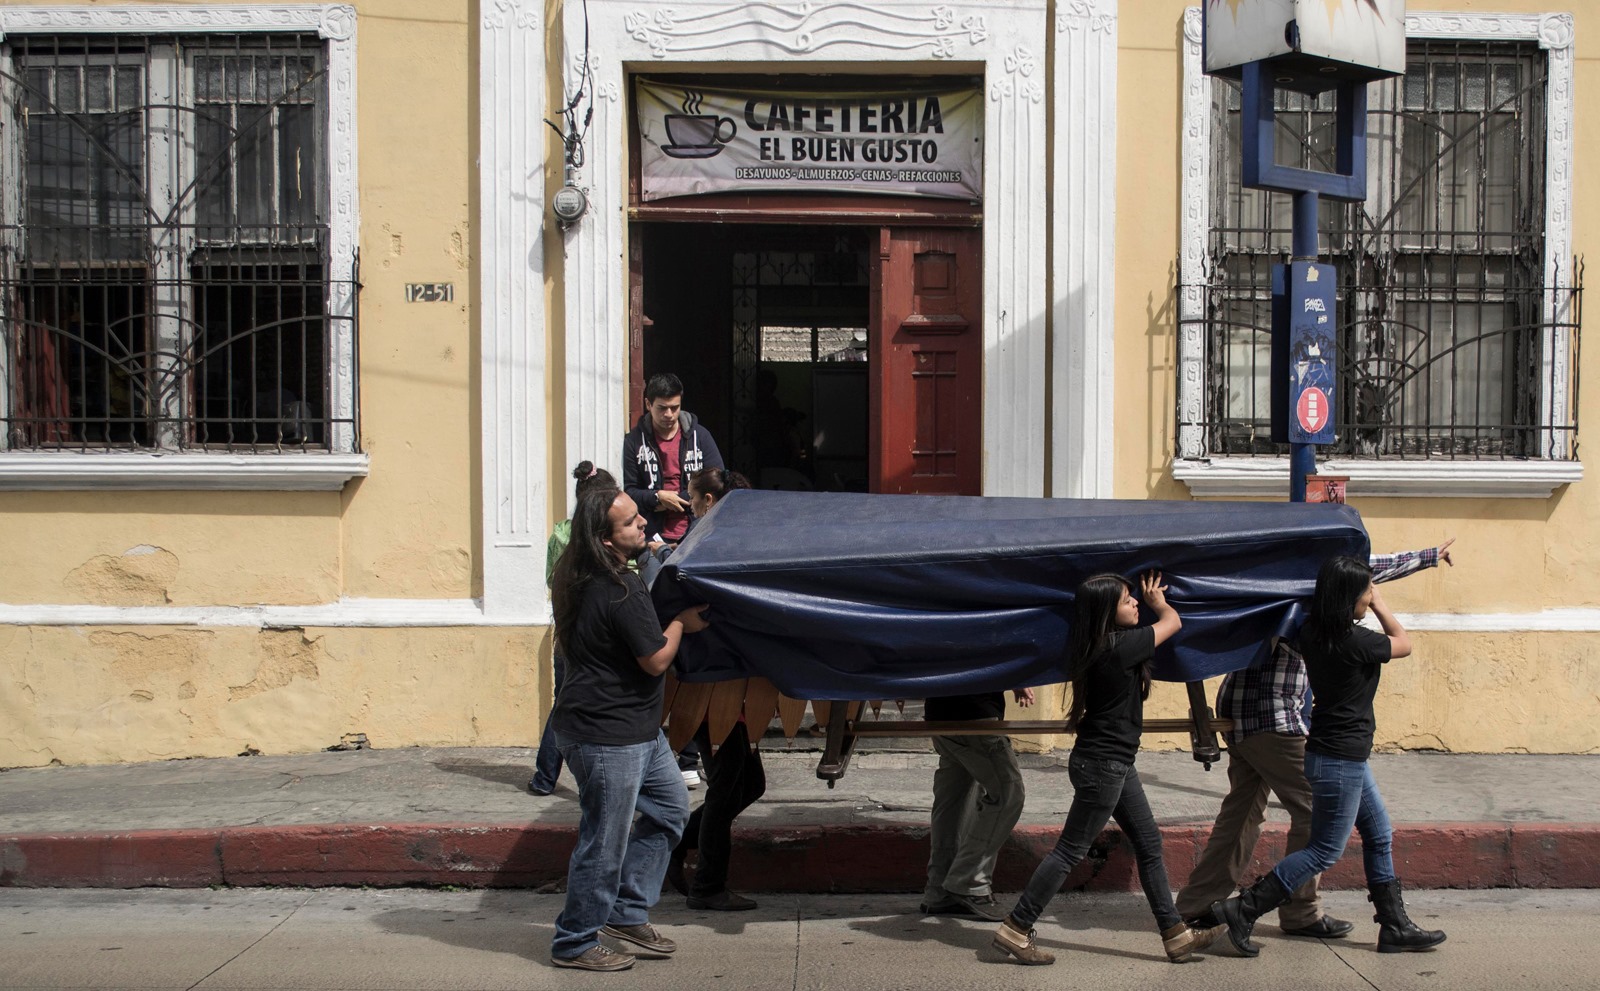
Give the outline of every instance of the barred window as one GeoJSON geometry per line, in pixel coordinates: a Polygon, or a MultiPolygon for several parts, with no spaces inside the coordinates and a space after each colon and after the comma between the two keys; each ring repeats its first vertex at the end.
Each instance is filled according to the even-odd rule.
{"type": "MultiPolygon", "coordinates": [[[[1368,199],[1356,204],[1322,201],[1319,252],[1338,269],[1339,366],[1335,456],[1362,458],[1574,458],[1574,393],[1555,351],[1576,352],[1581,272],[1575,264],[1563,287],[1548,284],[1545,187],[1547,55],[1534,43],[1410,39],[1405,76],[1369,87],[1368,199]]],[[[1277,454],[1284,449],[1270,441],[1270,282],[1272,265],[1287,258],[1291,237],[1291,197],[1242,188],[1240,176],[1240,88],[1236,82],[1214,81],[1210,227],[1203,277],[1205,362],[1204,450],[1208,454],[1277,454]]],[[[1334,95],[1277,94],[1277,158],[1282,164],[1333,170],[1334,95]]]]}
{"type": "Polygon", "coordinates": [[[329,399],[331,339],[354,337],[353,311],[334,317],[328,303],[337,280],[353,290],[354,272],[335,273],[330,267],[326,57],[318,37],[288,33],[253,34],[14,36],[0,54],[0,326],[5,330],[0,445],[15,450],[327,450],[352,416],[337,416],[329,399]]]}

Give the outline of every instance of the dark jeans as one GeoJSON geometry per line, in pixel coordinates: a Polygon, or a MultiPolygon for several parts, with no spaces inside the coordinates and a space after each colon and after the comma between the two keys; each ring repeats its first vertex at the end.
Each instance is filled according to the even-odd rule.
{"type": "Polygon", "coordinates": [[[1175,908],[1163,860],[1161,837],[1137,773],[1132,763],[1082,758],[1075,751],[1069,758],[1068,771],[1076,792],[1057,843],[1033,874],[1010,916],[1022,928],[1031,928],[1072,870],[1086,855],[1090,846],[1112,817],[1134,850],[1142,886],[1159,928],[1164,930],[1182,922],[1175,908]]]}
{"type": "Polygon", "coordinates": [[[750,750],[747,726],[740,721],[719,749],[712,753],[708,724],[702,723],[695,738],[706,761],[707,788],[704,803],[693,812],[676,851],[680,856],[698,848],[699,855],[690,890],[692,897],[707,897],[726,890],[731,852],[731,826],[735,818],[764,794],[766,783],[764,769],[759,752],[750,750]]]}
{"type": "MultiPolygon", "coordinates": [[[[554,791],[562,766],[562,755],[555,741],[555,734],[551,724],[551,720],[547,718],[535,760],[535,772],[529,783],[530,790],[540,793],[548,793],[554,791]]],[[[553,652],[554,693],[552,699],[552,709],[561,689],[564,679],[565,660],[558,647],[553,652]]]]}

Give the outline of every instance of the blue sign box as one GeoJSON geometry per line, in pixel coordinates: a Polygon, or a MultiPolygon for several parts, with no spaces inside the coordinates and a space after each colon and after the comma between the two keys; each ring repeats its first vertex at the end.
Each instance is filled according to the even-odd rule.
{"type": "Polygon", "coordinates": [[[1335,299],[1337,270],[1331,265],[1312,262],[1294,262],[1273,266],[1272,431],[1273,441],[1306,444],[1329,444],[1334,442],[1336,341],[1335,299]]]}

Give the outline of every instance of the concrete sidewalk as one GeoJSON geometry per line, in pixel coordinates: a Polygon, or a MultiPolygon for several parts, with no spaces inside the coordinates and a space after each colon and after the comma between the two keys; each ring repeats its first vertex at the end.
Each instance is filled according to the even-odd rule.
{"type": "MultiPolygon", "coordinates": [[[[416,749],[172,761],[133,765],[23,769],[0,772],[0,886],[421,885],[541,887],[562,882],[577,820],[576,796],[566,775],[553,797],[533,797],[524,788],[534,765],[532,749],[416,749]]],[[[1600,756],[1457,755],[1415,753],[1374,756],[1374,768],[1397,828],[1395,856],[1409,887],[1600,888],[1600,756]]],[[[927,851],[927,819],[935,758],[924,741],[894,741],[905,748],[860,751],[835,789],[816,779],[817,744],[778,738],[763,743],[769,790],[735,826],[734,887],[752,891],[905,892],[920,890],[927,851]]],[[[1186,752],[1141,754],[1139,768],[1164,832],[1167,863],[1175,886],[1183,883],[1202,848],[1226,785],[1226,759],[1207,773],[1186,752]]],[[[1063,752],[1021,756],[1028,795],[1025,813],[997,869],[996,887],[1016,891],[1054,841],[1073,794],[1063,752]]],[[[1138,890],[1132,859],[1112,830],[1068,884],[1090,890],[1138,890]]],[[[1253,871],[1266,870],[1281,851],[1284,814],[1274,805],[1253,871]]],[[[1332,889],[1362,886],[1356,842],[1324,884],[1332,889]]]]}

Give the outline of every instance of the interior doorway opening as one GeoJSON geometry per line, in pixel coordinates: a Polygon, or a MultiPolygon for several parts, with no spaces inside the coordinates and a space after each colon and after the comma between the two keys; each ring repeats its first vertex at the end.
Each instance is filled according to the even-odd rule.
{"type": "Polygon", "coordinates": [[[635,337],[634,374],[636,387],[658,372],[674,372],[684,383],[684,406],[706,425],[722,450],[727,467],[744,473],[756,487],[826,491],[871,491],[870,461],[871,401],[871,247],[877,227],[641,222],[634,227],[635,337]]]}

